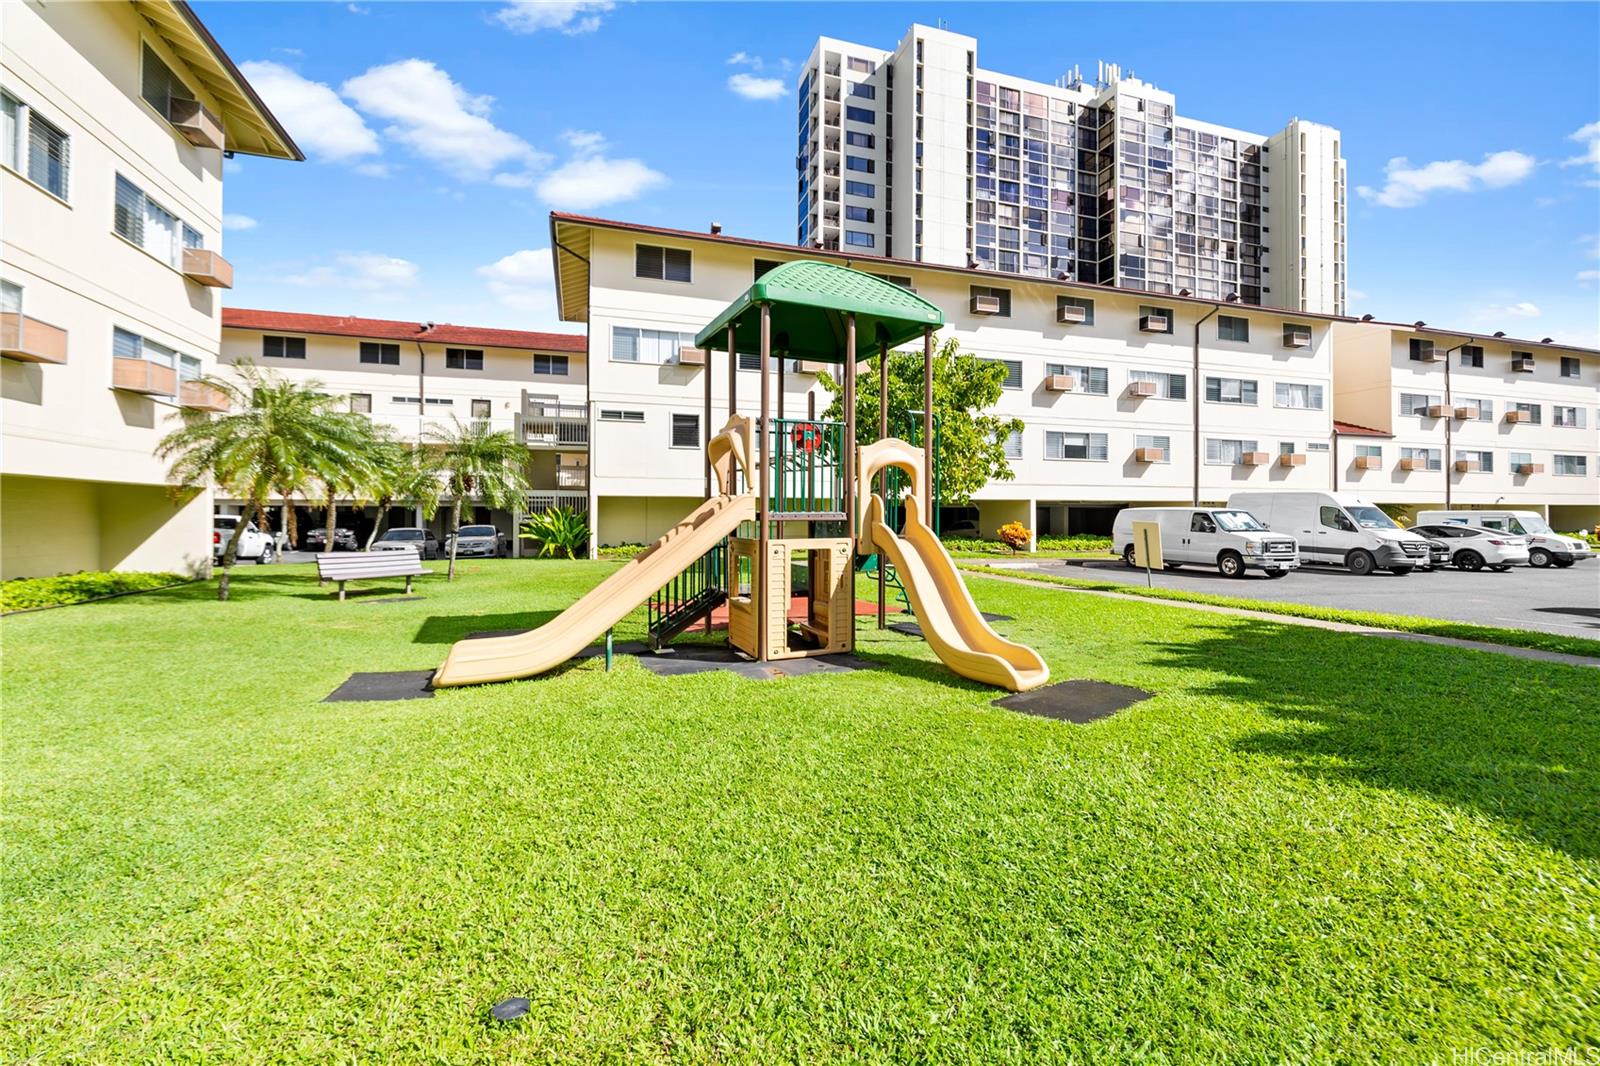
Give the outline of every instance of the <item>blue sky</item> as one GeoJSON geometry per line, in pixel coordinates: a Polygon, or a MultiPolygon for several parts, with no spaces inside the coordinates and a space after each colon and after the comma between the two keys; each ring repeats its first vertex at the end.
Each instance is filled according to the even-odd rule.
{"type": "Polygon", "coordinates": [[[731,234],[785,241],[794,239],[793,70],[822,34],[891,48],[914,20],[976,35],[981,66],[1046,81],[1104,58],[1175,94],[1181,114],[1268,134],[1296,116],[1340,127],[1352,191],[1349,243],[1352,313],[1600,345],[1600,8],[1592,4],[995,4],[375,3],[196,3],[197,10],[311,158],[299,164],[240,156],[228,169],[226,254],[238,270],[231,305],[559,330],[550,295],[547,212],[555,208],[699,230],[715,219],[731,234]]]}

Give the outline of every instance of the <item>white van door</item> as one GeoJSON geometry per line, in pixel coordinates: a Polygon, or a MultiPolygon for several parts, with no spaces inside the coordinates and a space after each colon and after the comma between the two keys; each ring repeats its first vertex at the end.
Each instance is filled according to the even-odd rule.
{"type": "Polygon", "coordinates": [[[1365,538],[1359,528],[1339,506],[1325,502],[1318,505],[1314,521],[1314,532],[1310,534],[1312,541],[1311,557],[1317,561],[1342,565],[1348,552],[1355,548],[1364,546],[1365,538]]]}
{"type": "Polygon", "coordinates": [[[1211,566],[1216,559],[1218,530],[1214,518],[1206,511],[1197,510],[1189,513],[1189,528],[1181,532],[1178,539],[1180,543],[1179,553],[1174,561],[1211,566]]]}

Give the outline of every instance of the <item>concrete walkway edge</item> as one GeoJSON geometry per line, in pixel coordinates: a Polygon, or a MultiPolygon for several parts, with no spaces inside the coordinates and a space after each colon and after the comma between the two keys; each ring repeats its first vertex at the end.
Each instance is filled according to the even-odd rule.
{"type": "Polygon", "coordinates": [[[979,572],[963,569],[963,573],[971,576],[1043,589],[1215,613],[1291,625],[1298,625],[1327,630],[1438,645],[1465,650],[1496,653],[1524,659],[1600,669],[1600,658],[1427,634],[1420,634],[1349,623],[1210,604],[1165,599],[1101,590],[1077,588],[1044,581],[979,572]]]}

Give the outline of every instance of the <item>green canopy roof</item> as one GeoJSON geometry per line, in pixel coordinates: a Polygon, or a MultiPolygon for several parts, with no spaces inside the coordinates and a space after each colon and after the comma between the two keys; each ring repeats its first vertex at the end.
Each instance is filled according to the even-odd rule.
{"type": "Polygon", "coordinates": [[[855,313],[858,359],[874,355],[880,342],[894,348],[944,325],[942,310],[908,290],[866,273],[812,259],[787,262],[767,272],[696,335],[696,346],[715,351],[726,351],[728,325],[734,325],[736,350],[742,353],[759,353],[761,303],[771,304],[772,352],[797,359],[841,363],[845,361],[846,315],[855,313]]]}

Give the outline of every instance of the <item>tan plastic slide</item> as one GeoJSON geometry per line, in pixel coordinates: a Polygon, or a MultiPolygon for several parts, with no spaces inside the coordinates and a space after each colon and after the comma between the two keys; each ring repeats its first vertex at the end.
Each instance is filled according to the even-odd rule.
{"type": "Polygon", "coordinates": [[[1020,693],[1047,683],[1050,669],[1034,650],[1001,637],[984,620],[944,546],[922,519],[923,454],[919,448],[891,437],[860,448],[859,502],[862,521],[858,551],[881,551],[896,568],[924,636],[943,662],[956,673],[973,680],[1020,693]],[[911,493],[905,500],[904,534],[896,535],[884,521],[883,498],[871,493],[872,477],[886,466],[900,467],[910,475],[911,493]]]}
{"type": "Polygon", "coordinates": [[[753,423],[744,416],[732,416],[706,447],[723,494],[706,501],[661,538],[545,625],[524,634],[459,640],[431,680],[435,688],[507,681],[545,673],[583,650],[745,522],[755,520],[756,496],[746,493],[734,494],[739,472],[749,481],[753,423]]]}
{"type": "Polygon", "coordinates": [[[506,681],[540,674],[560,665],[592,643],[724,538],[736,531],[740,523],[755,518],[755,495],[718,496],[700,506],[664,536],[548,623],[525,634],[458,640],[431,682],[435,688],[506,681]]]}

